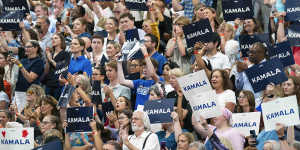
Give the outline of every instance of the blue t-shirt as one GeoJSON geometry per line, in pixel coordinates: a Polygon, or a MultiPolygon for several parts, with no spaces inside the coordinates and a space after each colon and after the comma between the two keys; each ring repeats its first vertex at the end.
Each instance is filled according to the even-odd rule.
{"type": "Polygon", "coordinates": [[[68,71],[69,72],[72,74],[74,74],[78,72],[86,72],[89,77],[91,77],[92,73],[92,66],[90,61],[84,56],[79,56],[78,58],[74,58],[74,57],[71,58],[69,66],[68,71]]]}
{"type": "Polygon", "coordinates": [[[26,58],[21,60],[21,62],[23,66],[29,73],[32,72],[36,74],[38,76],[33,82],[29,83],[25,78],[20,69],[19,71],[18,80],[16,84],[16,88],[15,91],[19,91],[24,92],[28,89],[31,84],[39,84],[40,82],[40,77],[43,73],[44,71],[44,64],[43,60],[39,57],[37,57],[30,59],[26,58]]]}
{"type": "MultiPolygon", "coordinates": [[[[134,90],[136,94],[136,98],[135,109],[137,109],[137,106],[140,105],[144,105],[145,102],[149,99],[150,91],[150,87],[155,84],[155,81],[153,80],[147,80],[139,79],[137,80],[133,80],[134,88],[134,90]]],[[[164,82],[164,79],[160,77],[160,81],[164,82]]]]}
{"type": "Polygon", "coordinates": [[[150,57],[154,59],[158,62],[158,75],[162,75],[163,71],[163,66],[167,61],[167,59],[162,55],[157,52],[156,52],[150,57]]]}
{"type": "MultiPolygon", "coordinates": [[[[169,150],[176,150],[177,148],[177,143],[175,138],[175,134],[173,131],[173,133],[168,136],[170,137],[165,138],[166,134],[166,133],[165,131],[160,131],[155,133],[157,134],[160,144],[163,142],[166,142],[166,144],[165,144],[168,149],[169,150]]],[[[187,132],[187,130],[183,129],[182,132],[187,132]]]]}
{"type": "Polygon", "coordinates": [[[144,105],[145,102],[149,99],[150,91],[150,87],[155,84],[155,81],[153,80],[147,80],[139,79],[137,80],[133,80],[134,88],[134,89],[136,93],[136,98],[135,109],[137,109],[137,106],[140,105],[144,105]]]}

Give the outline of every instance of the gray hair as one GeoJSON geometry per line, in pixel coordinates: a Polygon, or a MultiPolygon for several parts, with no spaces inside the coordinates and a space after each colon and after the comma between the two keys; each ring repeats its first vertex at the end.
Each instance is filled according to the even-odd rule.
{"type": "Polygon", "coordinates": [[[269,143],[272,144],[272,150],[280,150],[280,143],[274,140],[268,140],[263,143],[265,144],[269,143]]]}
{"type": "Polygon", "coordinates": [[[205,147],[203,143],[197,142],[193,142],[189,144],[189,148],[195,147],[196,148],[198,149],[196,150],[205,150],[205,147]]]}
{"type": "Polygon", "coordinates": [[[147,113],[141,110],[135,110],[134,113],[139,112],[143,114],[143,122],[145,131],[150,131],[151,129],[151,125],[149,117],[147,113]]]}

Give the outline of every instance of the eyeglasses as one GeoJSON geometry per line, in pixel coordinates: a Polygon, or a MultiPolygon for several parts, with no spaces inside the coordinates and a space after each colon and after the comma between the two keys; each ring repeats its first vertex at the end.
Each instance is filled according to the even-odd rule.
{"type": "Polygon", "coordinates": [[[79,43],[71,43],[71,45],[79,45],[79,43]]]}
{"type": "Polygon", "coordinates": [[[25,46],[24,48],[26,49],[34,47],[35,46],[25,46]]]}
{"type": "Polygon", "coordinates": [[[93,73],[92,75],[94,76],[98,75],[102,75],[101,74],[93,73]]]}
{"type": "Polygon", "coordinates": [[[272,98],[275,96],[272,94],[268,95],[265,97],[272,98]]]}
{"type": "Polygon", "coordinates": [[[137,64],[130,64],[130,67],[136,67],[140,65],[137,64]]]}

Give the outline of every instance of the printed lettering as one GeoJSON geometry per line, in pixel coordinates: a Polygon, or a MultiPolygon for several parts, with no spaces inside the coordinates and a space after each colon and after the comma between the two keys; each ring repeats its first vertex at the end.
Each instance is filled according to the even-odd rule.
{"type": "Polygon", "coordinates": [[[154,109],[146,110],[147,114],[150,115],[164,114],[171,113],[171,109],[169,108],[160,108],[158,109],[154,109]]]}
{"type": "Polygon", "coordinates": [[[238,8],[226,9],[223,11],[227,14],[232,13],[243,13],[250,12],[250,7],[245,7],[247,8],[238,8]]]}
{"type": "Polygon", "coordinates": [[[88,117],[72,117],[68,118],[68,123],[77,123],[84,122],[82,123],[86,122],[90,122],[90,118],[88,117]]]}
{"type": "Polygon", "coordinates": [[[187,39],[191,39],[205,34],[209,32],[209,29],[207,28],[203,30],[199,30],[195,32],[191,33],[187,35],[187,39]]]}
{"type": "Polygon", "coordinates": [[[25,141],[22,139],[1,139],[0,143],[3,145],[19,145],[19,144],[23,145],[30,144],[30,143],[29,139],[25,139],[25,141]]]}
{"type": "Polygon", "coordinates": [[[256,125],[257,127],[256,122],[242,122],[240,123],[234,123],[233,126],[235,128],[248,127],[256,127],[256,125]]]}
{"type": "Polygon", "coordinates": [[[270,120],[271,119],[280,117],[289,115],[294,114],[295,114],[295,113],[294,109],[289,109],[291,110],[282,110],[278,112],[272,112],[274,113],[266,114],[267,121],[268,120],[270,120]]]}
{"type": "Polygon", "coordinates": [[[23,6],[19,7],[6,7],[8,6],[4,7],[4,10],[7,11],[23,11],[27,9],[23,6]]]}
{"type": "Polygon", "coordinates": [[[201,82],[197,82],[190,85],[188,85],[185,87],[183,87],[184,91],[188,91],[193,89],[196,88],[197,88],[207,85],[207,83],[205,80],[201,82]]]}
{"type": "Polygon", "coordinates": [[[300,11],[300,7],[296,7],[294,8],[287,8],[287,13],[291,13],[298,12],[300,11]]]}
{"type": "Polygon", "coordinates": [[[146,0],[125,0],[125,2],[136,3],[146,3],[146,0]]]}
{"type": "Polygon", "coordinates": [[[255,77],[250,80],[254,83],[260,82],[258,81],[263,80],[273,76],[275,76],[280,73],[281,73],[281,70],[278,68],[276,68],[273,72],[272,70],[260,75],[255,77]]]}
{"type": "Polygon", "coordinates": [[[193,108],[194,111],[197,111],[205,109],[214,107],[215,105],[216,107],[216,103],[213,101],[210,103],[206,103],[195,106],[193,108]]]}

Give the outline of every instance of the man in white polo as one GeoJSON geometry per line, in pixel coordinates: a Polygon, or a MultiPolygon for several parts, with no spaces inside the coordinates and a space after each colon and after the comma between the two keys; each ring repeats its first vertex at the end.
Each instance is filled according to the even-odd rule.
{"type": "Polygon", "coordinates": [[[123,150],[160,150],[160,145],[159,140],[156,134],[150,132],[150,121],[148,116],[147,113],[146,113],[142,111],[138,110],[133,113],[131,124],[133,133],[135,134],[128,136],[128,131],[123,129],[121,129],[120,133],[122,137],[123,143],[123,150]]]}

